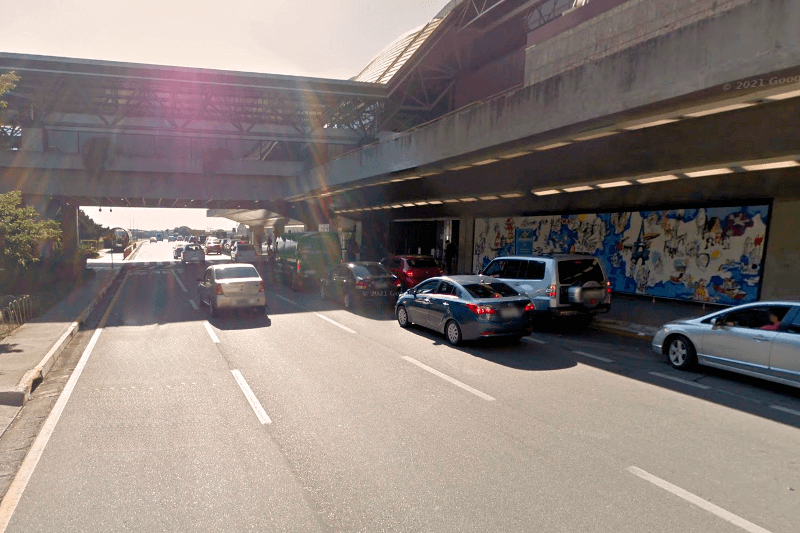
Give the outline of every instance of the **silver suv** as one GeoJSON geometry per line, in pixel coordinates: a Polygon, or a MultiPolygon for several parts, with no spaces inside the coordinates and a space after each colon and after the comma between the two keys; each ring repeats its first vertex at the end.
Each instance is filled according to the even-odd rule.
{"type": "Polygon", "coordinates": [[[553,316],[568,316],[581,315],[590,318],[595,314],[608,312],[611,304],[611,295],[610,284],[601,264],[595,257],[587,255],[563,254],[550,254],[546,255],[498,257],[492,260],[479,274],[501,280],[527,296],[533,301],[537,312],[547,313],[553,316]]]}

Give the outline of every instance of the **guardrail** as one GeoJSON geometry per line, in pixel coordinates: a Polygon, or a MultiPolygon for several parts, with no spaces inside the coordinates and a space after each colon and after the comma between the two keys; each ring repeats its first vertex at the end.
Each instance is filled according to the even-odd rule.
{"type": "Polygon", "coordinates": [[[0,297],[0,333],[5,334],[29,321],[32,317],[32,301],[30,295],[20,295],[18,296],[8,295],[0,297]]]}

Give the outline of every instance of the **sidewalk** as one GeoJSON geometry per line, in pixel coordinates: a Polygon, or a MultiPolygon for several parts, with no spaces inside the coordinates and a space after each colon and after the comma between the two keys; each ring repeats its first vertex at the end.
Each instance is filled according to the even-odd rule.
{"type": "Polygon", "coordinates": [[[71,338],[78,330],[79,324],[88,316],[121,271],[123,264],[113,267],[93,269],[95,275],[86,281],[58,304],[49,310],[44,315],[26,323],[0,342],[0,436],[4,433],[8,426],[29,397],[32,385],[36,379],[44,377],[67,346],[71,338]]]}
{"type": "Polygon", "coordinates": [[[611,309],[609,313],[598,315],[592,324],[592,328],[635,337],[649,339],[657,332],[660,327],[668,322],[680,319],[697,317],[725,308],[720,306],[690,302],[663,300],[655,300],[651,298],[627,295],[613,294],[611,309]]]}

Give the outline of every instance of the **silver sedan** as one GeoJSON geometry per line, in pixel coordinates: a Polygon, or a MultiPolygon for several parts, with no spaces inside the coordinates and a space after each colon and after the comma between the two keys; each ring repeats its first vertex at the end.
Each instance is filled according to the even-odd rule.
{"type": "Polygon", "coordinates": [[[198,280],[198,296],[201,304],[209,307],[212,317],[217,317],[221,309],[236,309],[241,308],[254,309],[261,313],[266,313],[267,306],[264,283],[255,267],[251,265],[231,264],[214,265],[207,268],[204,277],[198,280]]]}
{"type": "Polygon", "coordinates": [[[671,322],[662,327],[653,337],[652,348],[656,353],[667,356],[671,365],[679,369],[686,369],[696,364],[700,364],[719,368],[800,388],[800,302],[764,301],[734,307],[696,318],[671,322]]]}

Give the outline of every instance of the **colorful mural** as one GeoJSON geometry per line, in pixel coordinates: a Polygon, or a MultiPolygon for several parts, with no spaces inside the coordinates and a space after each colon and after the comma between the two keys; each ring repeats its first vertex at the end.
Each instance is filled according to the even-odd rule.
{"type": "Polygon", "coordinates": [[[767,205],[568,215],[558,215],[477,219],[475,223],[473,262],[475,272],[486,265],[492,258],[502,255],[525,255],[535,253],[587,253],[598,257],[603,263],[614,291],[670,298],[726,304],[737,304],[757,300],[769,210],[767,205]]]}

